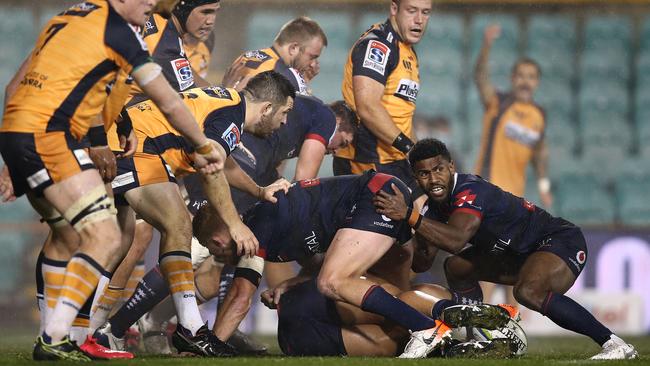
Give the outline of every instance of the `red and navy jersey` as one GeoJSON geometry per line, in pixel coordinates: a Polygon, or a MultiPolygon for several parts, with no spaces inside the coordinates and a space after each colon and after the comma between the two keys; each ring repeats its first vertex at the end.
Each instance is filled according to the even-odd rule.
{"type": "Polygon", "coordinates": [[[451,214],[455,212],[463,212],[474,215],[482,220],[479,229],[471,239],[470,244],[495,252],[513,252],[521,254],[532,252],[538,248],[545,237],[555,232],[573,225],[563,219],[553,217],[549,213],[526,200],[504,191],[497,186],[488,182],[479,176],[468,174],[456,174],[454,187],[448,203],[444,205],[437,205],[428,201],[423,208],[424,216],[442,222],[447,222],[451,214]]]}
{"type": "Polygon", "coordinates": [[[411,239],[411,230],[407,223],[402,221],[394,221],[377,213],[372,201],[374,194],[381,189],[392,192],[391,184],[395,184],[410,203],[411,197],[409,191],[405,184],[394,176],[368,171],[361,175],[351,175],[305,180],[293,184],[286,195],[283,191],[276,193],[277,203],[261,202],[252,208],[244,217],[244,221],[261,243],[258,255],[269,261],[277,262],[298,261],[317,254],[326,252],[337,230],[344,228],[350,228],[378,233],[393,237],[401,244],[411,239]]]}

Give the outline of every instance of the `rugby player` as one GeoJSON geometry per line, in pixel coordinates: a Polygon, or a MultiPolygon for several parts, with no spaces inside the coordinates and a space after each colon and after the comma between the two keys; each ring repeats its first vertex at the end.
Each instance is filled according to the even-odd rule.
{"type": "Polygon", "coordinates": [[[338,150],[333,161],[334,175],[358,174],[368,169],[394,175],[406,183],[413,192],[418,208],[425,199],[409,171],[406,155],[413,144],[413,129],[412,122],[419,85],[418,59],[413,46],[419,42],[424,34],[432,8],[432,2],[428,0],[391,0],[389,19],[385,23],[373,25],[353,46],[345,66],[342,92],[345,100],[360,117],[361,125],[358,137],[348,148],[338,150]]]}
{"type": "MultiPolygon", "coordinates": [[[[267,139],[255,138],[255,156],[243,150],[242,146],[234,151],[231,155],[248,175],[259,185],[271,184],[279,179],[276,167],[285,159],[292,158],[300,151],[299,160],[305,160],[305,145],[309,139],[317,142],[312,148],[321,148],[320,155],[308,155],[311,164],[317,164],[316,169],[312,170],[310,178],[315,177],[321,160],[327,149],[332,151],[347,145],[354,136],[355,129],[358,122],[355,114],[341,101],[326,105],[313,97],[296,96],[294,107],[287,117],[287,123],[267,139]]],[[[170,294],[158,269],[152,269],[138,286],[138,293],[127,300],[125,306],[109,319],[111,339],[115,349],[123,349],[120,340],[133,323],[170,294]]],[[[229,266],[222,272],[223,264],[207,260],[201,267],[202,275],[196,274],[197,296],[203,301],[217,296],[220,287],[228,287],[232,282],[232,274],[233,266],[229,266]],[[199,289],[199,283],[205,284],[199,289]]],[[[208,203],[200,182],[193,176],[183,178],[190,201],[187,206],[191,214],[195,215],[200,208],[208,203]]],[[[231,193],[237,210],[242,213],[248,210],[259,198],[231,187],[231,193]]],[[[197,248],[193,243],[192,250],[193,261],[197,267],[209,255],[205,249],[197,248]]],[[[261,352],[261,347],[238,348],[241,354],[250,351],[261,352]]],[[[165,352],[165,339],[157,342],[160,349],[155,352],[165,352]]],[[[160,332],[151,332],[151,337],[160,338],[160,332]]],[[[275,279],[278,284],[287,278],[275,279]]],[[[231,337],[227,342],[238,342],[231,337]]],[[[242,140],[251,135],[243,134],[242,140]]],[[[248,345],[252,346],[252,341],[247,341],[248,345]]]]}
{"type": "Polygon", "coordinates": [[[12,177],[12,183],[17,196],[27,193],[34,208],[47,220],[62,216],[78,231],[82,246],[67,264],[57,304],[34,348],[34,359],[53,359],[89,360],[67,336],[72,322],[79,309],[94,290],[101,274],[111,272],[125,251],[120,245],[120,231],[111,199],[107,195],[100,176],[78,140],[85,136],[93,120],[101,111],[107,96],[106,87],[120,69],[133,75],[134,79],[165,112],[170,121],[196,147],[195,166],[207,174],[221,168],[224,159],[198,128],[190,113],[162,76],[160,66],[151,62],[146,46],[132,26],[142,26],[154,2],[142,0],[110,0],[76,5],[54,17],[40,35],[35,48],[13,79],[17,81],[13,92],[8,97],[0,135],[0,151],[12,177]]]}
{"type": "Polygon", "coordinates": [[[221,339],[227,339],[237,327],[247,312],[263,271],[265,260],[272,262],[303,261],[311,259],[315,254],[324,253],[324,263],[318,274],[318,289],[326,296],[352,304],[366,311],[381,315],[408,329],[429,332],[438,344],[442,339],[435,335],[444,325],[422,315],[406,304],[395,298],[375,283],[358,279],[396,243],[403,244],[410,238],[410,231],[404,222],[387,220],[376,213],[370,201],[375,193],[392,182],[408,196],[408,189],[395,177],[370,171],[363,175],[326,178],[301,181],[292,185],[287,194],[278,193],[278,204],[261,203],[245,216],[245,221],[254,231],[260,240],[260,250],[254,258],[240,258],[233,283],[229,290],[214,328],[215,335],[221,339]]]}
{"type": "MultiPolygon", "coordinates": [[[[602,351],[591,359],[630,359],[638,356],[633,346],[626,343],[597,320],[583,307],[565,295],[583,269],[587,259],[587,246],[580,228],[561,218],[557,218],[531,203],[507,192],[475,175],[457,173],[445,144],[433,138],[417,142],[409,154],[409,161],[418,183],[429,198],[421,214],[412,210],[408,196],[403,197],[400,191],[394,189],[395,193],[379,192],[374,201],[378,212],[394,220],[407,220],[419,236],[425,239],[426,246],[420,249],[423,254],[434,253],[438,248],[454,254],[445,261],[444,269],[451,290],[460,294],[467,300],[482,302],[482,293],[478,280],[514,286],[514,296],[519,303],[546,316],[561,327],[590,337],[602,347],[602,351]]],[[[444,313],[443,320],[453,326],[457,326],[457,320],[462,319],[472,322],[483,308],[470,305],[456,307],[458,301],[442,300],[435,304],[434,316],[444,313]]],[[[425,357],[430,347],[425,345],[425,338],[413,333],[421,347],[414,347],[409,357],[425,357]]]]}
{"type": "Polygon", "coordinates": [[[307,17],[302,16],[294,19],[284,24],[275,38],[271,47],[259,50],[247,51],[233,62],[232,68],[238,70],[223,84],[237,88],[243,87],[250,76],[268,70],[274,70],[287,77],[299,94],[307,94],[307,86],[301,73],[310,68],[315,68],[323,48],[327,46],[327,37],[317,22],[307,17]]]}
{"type": "MultiPolygon", "coordinates": [[[[220,0],[184,0],[176,3],[171,9],[168,19],[157,13],[152,15],[147,19],[143,33],[144,40],[151,52],[155,62],[162,66],[164,76],[176,91],[182,91],[197,86],[209,86],[200,76],[195,78],[191,63],[186,55],[182,39],[188,38],[197,39],[206,39],[212,32],[214,28],[216,15],[220,8],[220,0]]],[[[141,259],[153,235],[153,228],[142,220],[137,220],[134,240],[127,255],[116,270],[106,290],[102,292],[95,305],[95,313],[91,319],[91,332],[105,323],[110,311],[117,303],[118,307],[129,298],[144,273],[144,264],[141,259]]],[[[128,104],[133,104],[147,97],[139,94],[141,90],[135,87],[126,90],[135,98],[128,104]]],[[[119,107],[120,111],[126,101],[124,99],[119,107]]],[[[157,9],[163,13],[167,9],[157,9]]]]}
{"type": "MultiPolygon", "coordinates": [[[[133,158],[119,159],[117,176],[111,185],[116,195],[117,205],[123,206],[127,204],[137,213],[161,232],[160,269],[169,284],[171,295],[178,313],[179,323],[173,339],[178,352],[188,352],[206,356],[221,355],[224,344],[215,339],[201,320],[195,298],[192,265],[189,251],[191,238],[190,218],[175,180],[176,176],[193,172],[187,144],[166,121],[161,112],[148,100],[127,108],[122,117],[130,121],[141,142],[133,158]]],[[[253,78],[241,94],[235,90],[216,87],[190,89],[180,95],[192,111],[206,135],[218,145],[217,149],[227,156],[235,149],[244,131],[266,137],[286,121],[286,116],[292,106],[295,93],[288,80],[276,72],[264,72],[253,78]]],[[[226,223],[238,247],[238,253],[247,256],[257,253],[258,242],[254,235],[241,221],[230,198],[228,182],[262,199],[274,201],[273,194],[276,190],[285,189],[286,185],[278,184],[262,187],[257,186],[230,157],[225,164],[229,172],[227,181],[223,172],[205,177],[202,182],[209,202],[216,207],[226,223]]],[[[113,148],[119,148],[114,140],[109,142],[113,148]]]]}

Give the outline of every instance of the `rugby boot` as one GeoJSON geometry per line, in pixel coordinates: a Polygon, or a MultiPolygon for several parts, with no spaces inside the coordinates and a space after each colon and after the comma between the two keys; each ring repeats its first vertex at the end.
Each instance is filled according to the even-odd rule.
{"type": "Polygon", "coordinates": [[[93,336],[99,344],[110,349],[118,351],[126,351],[125,340],[124,338],[119,338],[113,335],[110,323],[108,321],[94,332],[93,336]]]}
{"type": "Polygon", "coordinates": [[[483,304],[481,305],[457,305],[449,307],[442,312],[440,319],[453,328],[468,326],[490,329],[497,329],[506,325],[511,319],[509,311],[503,307],[494,305],[483,304]]]}
{"type": "Polygon", "coordinates": [[[207,325],[203,325],[193,337],[189,330],[178,324],[176,330],[172,336],[172,344],[180,354],[191,354],[200,356],[215,357],[231,357],[237,355],[237,351],[230,345],[220,340],[208,329],[207,325]]]}
{"type": "Polygon", "coordinates": [[[603,344],[601,352],[592,357],[591,356],[591,360],[613,360],[634,359],[638,358],[638,353],[631,344],[627,344],[624,340],[613,334],[610,339],[603,344]]]}
{"type": "Polygon", "coordinates": [[[124,359],[134,359],[134,354],[129,352],[114,350],[103,346],[97,343],[97,339],[89,335],[88,335],[85,341],[79,348],[87,355],[96,360],[124,359]]]}
{"type": "Polygon", "coordinates": [[[444,356],[451,358],[506,358],[511,355],[510,346],[510,341],[506,338],[496,338],[488,341],[473,341],[463,342],[444,349],[444,356]]]}
{"type": "Polygon", "coordinates": [[[443,322],[439,320],[435,320],[435,325],[433,328],[412,332],[410,339],[406,345],[403,353],[398,358],[425,358],[425,357],[451,340],[451,328],[443,322]]]}
{"type": "Polygon", "coordinates": [[[42,336],[39,336],[36,341],[33,351],[33,359],[37,361],[54,361],[58,360],[71,361],[79,361],[88,362],[92,359],[87,355],[77,346],[76,342],[72,341],[66,336],[64,339],[57,343],[49,344],[44,341],[42,336]]]}
{"type": "Polygon", "coordinates": [[[155,321],[149,312],[142,317],[137,322],[139,330],[142,335],[142,339],[146,353],[155,354],[168,355],[172,353],[169,343],[169,339],[165,330],[167,326],[167,322],[160,323],[155,321]]]}
{"type": "Polygon", "coordinates": [[[240,355],[254,355],[258,356],[267,354],[268,350],[266,346],[258,342],[254,339],[248,335],[238,330],[236,330],[229,339],[228,343],[234,347],[240,355]]]}

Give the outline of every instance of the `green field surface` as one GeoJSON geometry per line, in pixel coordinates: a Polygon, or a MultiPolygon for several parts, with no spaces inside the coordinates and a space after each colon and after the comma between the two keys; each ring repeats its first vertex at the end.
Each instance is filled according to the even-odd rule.
{"type": "MultiPolygon", "coordinates": [[[[615,364],[620,365],[628,364],[633,365],[650,365],[650,337],[625,337],[629,342],[633,343],[639,352],[641,358],[631,361],[588,361],[589,357],[598,352],[598,347],[586,337],[575,337],[533,338],[529,339],[529,351],[527,355],[521,358],[504,360],[498,359],[444,359],[402,360],[391,358],[339,358],[333,357],[291,358],[281,356],[274,338],[262,338],[266,344],[270,345],[272,355],[258,358],[244,357],[230,359],[190,358],[147,356],[141,356],[129,361],[110,361],[110,365],[132,365],[141,366],[170,365],[186,366],[231,365],[266,365],[291,366],[314,365],[330,366],[347,365],[353,366],[360,365],[382,366],[397,365],[437,365],[452,366],[533,365],[603,365],[615,364]]],[[[3,330],[0,339],[0,365],[37,365],[50,364],[63,365],[80,363],[62,362],[35,362],[31,360],[31,345],[34,337],[24,335],[18,336],[12,336],[3,330]]]]}

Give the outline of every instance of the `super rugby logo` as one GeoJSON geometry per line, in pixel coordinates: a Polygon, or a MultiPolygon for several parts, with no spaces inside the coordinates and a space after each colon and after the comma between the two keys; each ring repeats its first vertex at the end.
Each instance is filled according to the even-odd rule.
{"type": "Polygon", "coordinates": [[[394,95],[401,98],[411,102],[415,102],[417,98],[419,90],[419,84],[415,81],[407,79],[401,79],[399,83],[396,91],[394,95]]]}
{"type": "Polygon", "coordinates": [[[238,127],[233,123],[231,124],[222,135],[222,139],[226,142],[231,152],[232,152],[239,143],[240,142],[241,134],[238,127]]]}
{"type": "Polygon", "coordinates": [[[263,61],[271,57],[266,54],[257,50],[254,51],[249,51],[244,54],[244,57],[247,58],[252,59],[256,59],[260,61],[263,61]]]}
{"type": "Polygon", "coordinates": [[[364,58],[363,67],[374,70],[382,75],[384,75],[390,52],[389,47],[383,43],[379,42],[380,41],[371,40],[368,44],[364,58]]]}
{"type": "Polygon", "coordinates": [[[188,60],[184,58],[181,58],[170,61],[179,86],[179,90],[184,90],[190,87],[193,83],[193,76],[190,64],[188,60]]]}

